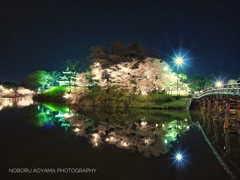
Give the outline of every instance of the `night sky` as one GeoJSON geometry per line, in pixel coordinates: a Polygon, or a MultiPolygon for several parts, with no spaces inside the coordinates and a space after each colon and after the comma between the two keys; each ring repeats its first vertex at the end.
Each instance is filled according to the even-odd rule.
{"type": "Polygon", "coordinates": [[[172,65],[174,54],[181,51],[186,63],[182,69],[189,75],[196,73],[206,76],[212,73],[218,78],[225,78],[227,79],[240,77],[240,5],[237,1],[226,0],[210,1],[191,0],[187,1],[183,0],[175,0],[177,1],[166,0],[84,0],[0,0],[0,81],[9,81],[20,82],[28,74],[34,71],[43,69],[47,71],[60,70],[64,69],[64,62],[68,59],[73,59],[80,60],[87,66],[86,56],[90,53],[89,48],[98,45],[103,45],[108,48],[111,47],[111,43],[117,40],[121,40],[127,45],[136,41],[140,42],[144,48],[155,50],[160,58],[166,61],[172,65]]]}

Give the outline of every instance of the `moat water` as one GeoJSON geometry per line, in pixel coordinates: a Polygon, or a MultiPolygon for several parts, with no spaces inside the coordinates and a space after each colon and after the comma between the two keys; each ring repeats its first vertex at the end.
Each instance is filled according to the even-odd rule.
{"type": "Polygon", "coordinates": [[[2,99],[0,101],[0,115],[1,149],[0,153],[1,159],[1,179],[94,179],[232,179],[239,175],[237,171],[240,148],[236,133],[230,130],[227,132],[222,129],[221,121],[214,122],[198,112],[153,110],[145,109],[99,109],[95,108],[76,111],[70,109],[66,106],[52,103],[45,103],[41,104],[33,102],[31,98],[23,99],[2,99]],[[223,162],[228,164],[224,167],[220,162],[209,145],[212,145],[223,162]],[[201,126],[196,125],[197,120],[201,126]]]}

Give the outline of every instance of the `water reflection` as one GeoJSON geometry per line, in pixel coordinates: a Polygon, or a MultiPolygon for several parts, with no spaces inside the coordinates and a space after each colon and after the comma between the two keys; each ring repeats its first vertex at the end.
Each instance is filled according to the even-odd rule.
{"type": "Polygon", "coordinates": [[[49,127],[49,128],[56,125],[60,125],[61,127],[65,127],[66,129],[71,126],[69,125],[71,119],[69,118],[73,115],[72,114],[67,106],[63,106],[53,103],[43,103],[42,105],[38,105],[37,108],[38,109],[37,118],[34,124],[40,127],[44,127],[42,126],[49,127]]]}
{"type": "Polygon", "coordinates": [[[240,126],[238,121],[231,120],[228,130],[224,128],[224,116],[220,116],[215,120],[211,117],[207,116],[203,111],[201,119],[200,117],[200,123],[203,129],[207,135],[208,137],[222,156],[226,158],[227,162],[228,162],[236,168],[236,167],[240,167],[240,159],[239,155],[240,149],[240,133],[239,126],[240,126]]]}
{"type": "Polygon", "coordinates": [[[129,111],[127,112],[97,113],[102,110],[94,110],[92,113],[87,115],[83,112],[73,112],[65,106],[61,106],[54,104],[43,104],[38,106],[38,116],[37,114],[38,121],[37,125],[43,127],[59,126],[63,128],[68,132],[83,137],[88,138],[93,147],[97,147],[101,146],[105,147],[104,144],[108,144],[113,145],[119,148],[127,149],[144,154],[146,156],[159,156],[168,152],[172,142],[176,141],[178,136],[181,136],[189,130],[190,118],[186,112],[185,113],[184,118],[182,118],[183,114],[179,113],[181,118],[177,118],[175,111],[174,119],[169,120],[169,117],[172,112],[167,113],[155,116],[156,111],[151,114],[147,110],[140,112],[135,112],[129,111]],[[95,121],[96,113],[98,114],[98,119],[95,121]],[[116,113],[118,116],[116,119],[116,113]],[[150,120],[149,117],[153,117],[150,120]]]}
{"type": "Polygon", "coordinates": [[[157,124],[153,122],[148,122],[144,120],[135,122],[130,122],[119,124],[111,124],[104,122],[102,122],[94,129],[95,133],[91,133],[90,139],[90,143],[95,147],[100,145],[103,143],[107,143],[112,144],[120,148],[129,149],[135,152],[143,153],[144,155],[148,157],[152,155],[155,156],[159,156],[168,152],[168,151],[171,146],[171,142],[175,141],[178,135],[185,133],[188,129],[188,125],[184,121],[180,121],[174,120],[165,124],[169,128],[162,127],[157,124]]]}
{"type": "Polygon", "coordinates": [[[16,107],[18,108],[28,106],[32,104],[33,104],[33,102],[32,97],[25,97],[23,98],[0,98],[0,110],[4,109],[2,108],[12,107],[16,107]]]}

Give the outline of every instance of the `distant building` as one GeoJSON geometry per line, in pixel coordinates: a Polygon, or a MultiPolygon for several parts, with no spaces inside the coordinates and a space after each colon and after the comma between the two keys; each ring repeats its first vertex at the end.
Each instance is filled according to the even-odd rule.
{"type": "Polygon", "coordinates": [[[59,83],[59,86],[68,86],[73,84],[71,83],[75,81],[75,78],[77,74],[77,72],[69,70],[69,67],[66,67],[68,68],[64,71],[62,71],[62,73],[63,75],[58,78],[60,79],[56,81],[59,83]]]}

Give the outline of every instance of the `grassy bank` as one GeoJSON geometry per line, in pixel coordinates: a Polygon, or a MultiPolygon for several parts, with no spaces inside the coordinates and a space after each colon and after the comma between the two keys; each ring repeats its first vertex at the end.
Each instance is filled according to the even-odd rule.
{"type": "Polygon", "coordinates": [[[129,105],[129,107],[136,108],[143,108],[160,109],[187,109],[189,108],[189,104],[190,100],[188,97],[181,97],[179,98],[174,98],[173,100],[166,102],[159,103],[153,102],[135,102],[134,104],[134,102],[129,105]]]}
{"type": "MultiPolygon", "coordinates": [[[[102,107],[125,108],[138,108],[161,109],[189,109],[189,97],[185,96],[185,97],[181,96],[179,97],[173,96],[166,94],[160,94],[156,92],[146,95],[140,95],[132,94],[126,95],[126,92],[122,90],[117,90],[114,86],[107,90],[103,90],[99,87],[94,87],[82,97],[79,96],[78,93],[74,92],[75,100],[74,102],[77,107],[81,106],[92,107],[102,107]]],[[[44,102],[58,102],[63,103],[67,100],[63,98],[64,94],[70,90],[66,87],[54,87],[51,89],[46,91],[41,94],[38,94],[33,97],[35,101],[44,102]]]]}
{"type": "Polygon", "coordinates": [[[55,86],[57,87],[54,87],[46,91],[41,94],[37,94],[33,96],[33,98],[35,101],[44,102],[61,102],[61,103],[65,102],[65,99],[63,97],[64,94],[67,90],[67,88],[65,87],[60,86],[62,87],[55,86]]]}
{"type": "Polygon", "coordinates": [[[80,106],[87,106],[108,107],[122,107],[129,108],[127,107],[136,108],[142,108],[163,109],[188,109],[190,100],[189,97],[185,96],[176,97],[166,94],[161,94],[157,93],[157,92],[146,95],[138,95],[134,94],[126,95],[126,92],[117,90],[113,87],[108,90],[109,91],[103,90],[102,91],[99,87],[95,87],[88,93],[78,101],[80,106]]]}

